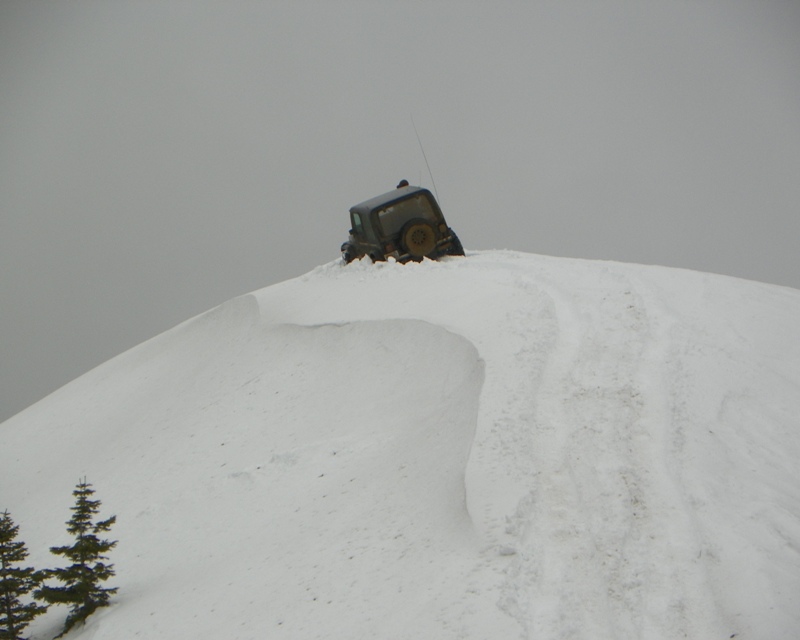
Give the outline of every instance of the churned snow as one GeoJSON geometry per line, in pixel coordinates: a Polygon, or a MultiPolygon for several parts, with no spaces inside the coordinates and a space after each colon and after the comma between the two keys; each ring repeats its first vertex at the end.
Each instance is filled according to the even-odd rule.
{"type": "MultiPolygon", "coordinates": [[[[58,565],[47,547],[70,542],[65,530],[75,482],[86,475],[102,501],[101,517],[119,516],[114,528],[117,598],[67,637],[73,639],[430,639],[793,639],[800,632],[800,291],[714,275],[657,267],[543,257],[515,252],[487,251],[416,264],[331,262],[297,278],[230,301],[110,360],[0,426],[0,509],[9,509],[37,567],[58,565]]],[[[35,640],[58,633],[66,611],[55,608],[28,628],[35,640]]]]}

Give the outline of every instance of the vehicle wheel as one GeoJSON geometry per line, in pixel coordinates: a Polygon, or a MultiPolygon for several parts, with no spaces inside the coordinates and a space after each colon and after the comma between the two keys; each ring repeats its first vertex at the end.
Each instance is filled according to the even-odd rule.
{"type": "Polygon", "coordinates": [[[460,240],[456,234],[452,229],[448,229],[452,237],[452,245],[448,251],[448,255],[460,256],[464,256],[465,254],[463,247],[460,240]]]}
{"type": "Polygon", "coordinates": [[[345,263],[348,264],[354,260],[356,256],[356,253],[352,246],[348,244],[342,245],[341,252],[342,258],[345,263]]]}
{"type": "Polygon", "coordinates": [[[409,221],[405,226],[401,232],[401,243],[404,250],[414,258],[422,258],[432,253],[436,247],[436,234],[432,225],[428,222],[421,219],[409,221]]]}

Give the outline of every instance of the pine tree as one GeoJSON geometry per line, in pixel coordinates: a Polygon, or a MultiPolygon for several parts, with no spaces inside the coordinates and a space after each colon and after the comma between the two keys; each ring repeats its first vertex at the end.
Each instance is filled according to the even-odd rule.
{"type": "Polygon", "coordinates": [[[67,531],[76,538],[71,546],[50,547],[53,554],[66,557],[72,563],[69,567],[46,571],[47,577],[57,579],[63,586],[42,586],[35,595],[50,604],[64,604],[70,606],[70,612],[66,620],[62,636],[78,622],[82,622],[97,609],[109,605],[110,596],[117,592],[118,588],[104,588],[99,585],[115,575],[113,565],[102,562],[108,559],[104,554],[116,546],[117,542],[99,539],[98,534],[109,531],[117,516],[95,523],[91,521],[98,512],[101,502],[90,498],[95,492],[85,478],[78,483],[73,493],[77,503],[72,507],[73,515],[67,523],[67,531]]]}
{"type": "Polygon", "coordinates": [[[45,612],[47,608],[34,602],[24,604],[21,599],[41,584],[42,574],[29,567],[23,568],[18,566],[29,554],[23,541],[15,541],[19,528],[13,521],[7,510],[0,514],[0,640],[25,640],[21,634],[35,617],[45,612]]]}

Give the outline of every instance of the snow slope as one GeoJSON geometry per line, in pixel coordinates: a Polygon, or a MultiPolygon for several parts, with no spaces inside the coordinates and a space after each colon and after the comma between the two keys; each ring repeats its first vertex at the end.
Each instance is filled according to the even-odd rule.
{"type": "MultiPolygon", "coordinates": [[[[38,567],[55,563],[46,548],[68,542],[65,531],[74,483],[86,474],[103,502],[102,517],[115,513],[116,602],[67,637],[74,639],[197,638],[468,639],[742,638],[787,639],[800,637],[800,348],[800,291],[720,276],[664,268],[490,251],[418,264],[329,263],[303,276],[231,301],[111,360],[0,426],[0,509],[9,508],[38,567]]],[[[66,612],[56,608],[30,627],[34,639],[56,634],[66,612]]]]}

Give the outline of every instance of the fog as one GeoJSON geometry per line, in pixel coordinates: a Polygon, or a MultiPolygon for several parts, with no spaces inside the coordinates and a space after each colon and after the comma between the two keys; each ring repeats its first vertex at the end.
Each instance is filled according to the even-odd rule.
{"type": "Polygon", "coordinates": [[[800,288],[800,73],[800,4],[793,2],[504,2],[494,3],[260,2],[2,2],[0,9],[0,420],[8,417],[102,361],[227,299],[299,275],[336,258],[347,231],[350,205],[392,188],[401,177],[432,188],[467,250],[505,248],[551,255],[665,265],[718,273],[800,288]]]}

